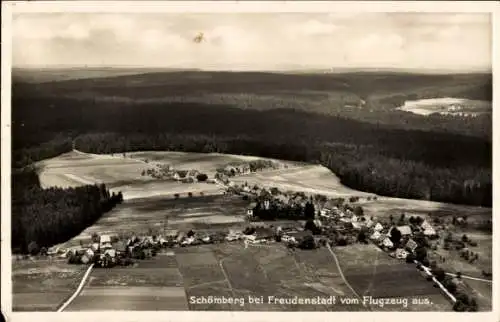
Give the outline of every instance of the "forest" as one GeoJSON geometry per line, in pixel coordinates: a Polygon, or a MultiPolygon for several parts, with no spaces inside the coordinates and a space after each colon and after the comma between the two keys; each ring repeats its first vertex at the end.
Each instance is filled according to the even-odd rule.
{"type": "Polygon", "coordinates": [[[323,115],[290,109],[280,109],[263,111],[241,109],[228,105],[185,103],[169,103],[129,104],[60,98],[40,97],[36,99],[32,98],[16,97],[13,102],[13,142],[16,166],[24,166],[27,160],[34,161],[68,149],[70,140],[74,140],[76,148],[84,152],[99,153],[115,153],[127,151],[154,150],[173,150],[191,152],[213,152],[252,155],[322,164],[336,173],[344,184],[356,189],[388,196],[439,201],[473,205],[491,206],[491,168],[492,148],[490,139],[451,133],[404,129],[362,122],[343,117],[323,115]],[[32,148],[38,140],[49,143],[32,148]],[[39,113],[41,108],[47,113],[39,113]]]}
{"type": "Polygon", "coordinates": [[[13,253],[31,253],[35,254],[42,248],[46,248],[65,241],[77,235],[87,227],[91,225],[104,213],[109,211],[124,199],[122,194],[109,193],[105,185],[90,185],[67,189],[57,188],[41,189],[36,171],[33,167],[28,167],[21,170],[14,171],[12,175],[12,219],[11,223],[12,231],[11,240],[13,253]]]}

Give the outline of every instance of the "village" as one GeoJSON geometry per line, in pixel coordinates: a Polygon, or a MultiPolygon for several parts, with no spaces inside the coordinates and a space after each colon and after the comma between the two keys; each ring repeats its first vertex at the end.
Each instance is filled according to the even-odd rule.
{"type": "MultiPolygon", "coordinates": [[[[478,244],[465,235],[458,237],[447,231],[445,224],[440,219],[429,220],[417,215],[401,214],[397,219],[392,216],[377,218],[365,215],[359,197],[353,196],[346,198],[328,198],[323,195],[292,191],[283,192],[274,187],[269,189],[255,185],[251,187],[246,183],[237,186],[229,178],[250,172],[277,168],[271,164],[261,164],[257,167],[254,163],[253,167],[229,165],[218,170],[212,179],[208,179],[206,175],[195,170],[182,171],[185,178],[219,184],[225,187],[225,194],[237,195],[249,203],[248,207],[240,214],[246,218],[245,223],[236,228],[201,230],[190,229],[186,231],[170,229],[151,231],[146,234],[131,232],[128,236],[111,234],[93,235],[88,243],[80,242],[79,246],[68,248],[55,247],[40,250],[40,255],[53,256],[66,259],[71,264],[92,264],[98,268],[109,268],[123,266],[133,266],[138,261],[150,259],[170,248],[183,247],[191,247],[207,244],[243,242],[245,248],[255,244],[281,243],[291,250],[300,249],[305,251],[322,247],[345,247],[357,243],[367,244],[372,243],[392,257],[416,266],[428,280],[433,282],[460,310],[474,310],[475,303],[462,290],[458,290],[460,271],[453,277],[446,275],[438,265],[445,262],[446,258],[442,256],[433,256],[433,252],[440,247],[447,249],[453,248],[460,253],[463,259],[471,263],[478,259],[478,254],[470,250],[478,244]],[[202,180],[192,179],[197,176],[202,180]]],[[[173,180],[183,180],[178,173],[170,167],[165,167],[162,171],[171,175],[173,180]]],[[[452,225],[463,225],[467,219],[463,217],[453,218],[452,225]]],[[[147,175],[159,175],[151,170],[147,175]]],[[[374,200],[377,196],[365,197],[374,200]]]]}

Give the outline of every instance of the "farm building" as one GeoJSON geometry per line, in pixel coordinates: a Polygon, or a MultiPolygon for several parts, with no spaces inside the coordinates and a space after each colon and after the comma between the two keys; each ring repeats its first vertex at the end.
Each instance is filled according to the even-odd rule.
{"type": "Polygon", "coordinates": [[[379,233],[381,232],[375,231],[370,237],[371,240],[376,241],[380,240],[382,238],[382,234],[379,233]]]}
{"type": "Polygon", "coordinates": [[[423,230],[430,228],[433,228],[431,224],[426,220],[425,220],[420,224],[422,225],[420,225],[423,230]]]}
{"type": "Polygon", "coordinates": [[[85,253],[85,254],[91,258],[95,255],[95,252],[91,249],[90,248],[86,250],[85,253]]]}
{"type": "Polygon", "coordinates": [[[100,244],[99,248],[102,249],[112,248],[111,239],[112,238],[108,235],[101,235],[100,238],[100,244]]]}
{"type": "Polygon", "coordinates": [[[395,229],[399,230],[402,236],[408,236],[412,234],[412,231],[410,226],[406,225],[403,226],[393,227],[388,231],[387,236],[391,236],[392,230],[395,229]]]}
{"type": "Polygon", "coordinates": [[[247,208],[247,215],[249,216],[253,216],[255,207],[257,206],[257,203],[253,202],[249,204],[247,208]]]}
{"type": "Polygon", "coordinates": [[[379,223],[376,223],[373,229],[378,232],[382,231],[384,227],[379,223]]]}
{"type": "Polygon", "coordinates": [[[360,223],[356,222],[352,222],[351,224],[353,229],[357,230],[361,230],[362,226],[360,223]]]}
{"type": "Polygon", "coordinates": [[[437,235],[436,231],[435,230],[431,224],[430,224],[426,221],[424,221],[421,225],[421,227],[425,236],[433,236],[437,235]]]}
{"type": "Polygon", "coordinates": [[[402,236],[407,236],[412,234],[412,231],[410,226],[409,225],[406,225],[402,226],[398,226],[397,229],[401,232],[402,236]]]}
{"type": "Polygon", "coordinates": [[[91,247],[90,245],[90,249],[91,249],[95,252],[99,250],[99,243],[92,243],[91,247]]]}
{"type": "Polygon", "coordinates": [[[106,249],[104,253],[104,255],[107,255],[111,257],[112,258],[116,257],[116,250],[111,248],[112,249],[106,249]]]}
{"type": "Polygon", "coordinates": [[[374,224],[374,222],[370,219],[369,218],[364,222],[364,226],[368,227],[366,228],[371,228],[374,224]]]}
{"type": "Polygon", "coordinates": [[[178,236],[179,232],[178,230],[174,230],[170,229],[171,230],[166,230],[164,233],[166,238],[176,238],[178,236]]]}
{"type": "Polygon", "coordinates": [[[382,246],[389,248],[392,248],[394,245],[390,239],[389,238],[385,238],[382,242],[382,246]]]}
{"type": "Polygon", "coordinates": [[[437,235],[436,231],[432,228],[431,228],[424,230],[423,234],[426,236],[430,237],[433,236],[437,236],[437,235]]]}
{"type": "Polygon", "coordinates": [[[418,245],[414,240],[410,238],[406,244],[406,248],[413,252],[415,251],[415,250],[418,246],[418,245]]]}
{"type": "Polygon", "coordinates": [[[188,173],[188,176],[194,177],[198,175],[200,172],[198,170],[192,169],[194,170],[190,170],[188,173]]]}

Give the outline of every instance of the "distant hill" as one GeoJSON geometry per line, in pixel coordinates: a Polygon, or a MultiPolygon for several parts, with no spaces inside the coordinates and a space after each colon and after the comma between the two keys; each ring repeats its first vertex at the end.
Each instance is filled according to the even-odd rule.
{"type": "Polygon", "coordinates": [[[106,67],[72,68],[67,67],[63,68],[13,68],[12,73],[12,77],[15,82],[37,83],[54,82],[71,80],[84,79],[101,78],[149,73],[188,70],[186,69],[163,69],[141,68],[126,68],[106,67]]]}
{"type": "Polygon", "coordinates": [[[177,103],[194,103],[223,105],[237,108],[264,111],[278,109],[289,109],[344,117],[374,124],[414,129],[443,131],[487,137],[491,137],[491,109],[483,111],[485,115],[473,120],[466,120],[454,115],[423,116],[397,109],[409,101],[433,98],[449,97],[488,101],[492,101],[492,74],[422,74],[388,71],[363,71],[331,73],[305,72],[300,73],[258,72],[241,72],[138,68],[132,69],[115,68],[101,69],[83,69],[33,70],[14,71],[13,97],[46,98],[66,98],[90,102],[94,104],[107,103],[140,105],[154,103],[168,104],[177,103]]]}
{"type": "Polygon", "coordinates": [[[389,72],[374,72],[324,73],[313,72],[289,73],[261,72],[225,72],[171,69],[109,69],[73,69],[13,70],[13,79],[15,84],[30,83],[40,83],[37,87],[46,94],[63,94],[71,96],[72,92],[91,91],[96,94],[115,96],[126,96],[132,99],[192,94],[196,92],[213,93],[239,93],[270,94],[289,91],[340,91],[354,94],[364,99],[372,97],[400,94],[415,96],[422,94],[429,96],[468,96],[463,98],[491,100],[492,74],[486,74],[417,74],[389,72]]]}

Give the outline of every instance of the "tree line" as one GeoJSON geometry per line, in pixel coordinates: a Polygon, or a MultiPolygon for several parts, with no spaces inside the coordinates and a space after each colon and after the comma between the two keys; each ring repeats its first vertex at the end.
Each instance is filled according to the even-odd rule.
{"type": "Polygon", "coordinates": [[[110,193],[104,184],[98,185],[90,185],[64,189],[55,187],[47,189],[41,189],[38,176],[33,166],[22,170],[14,171],[12,175],[12,219],[11,223],[12,231],[11,239],[13,252],[18,253],[36,252],[41,246],[46,248],[65,241],[77,235],[87,227],[91,225],[106,212],[110,211],[115,205],[122,202],[123,198],[122,194],[110,193]]]}
{"type": "Polygon", "coordinates": [[[127,104],[103,103],[95,104],[91,101],[60,98],[41,98],[37,100],[18,98],[14,102],[19,106],[12,110],[17,120],[24,120],[24,127],[13,124],[14,148],[19,150],[16,160],[22,160],[22,155],[28,151],[38,135],[48,137],[52,132],[62,150],[69,148],[69,141],[61,140],[61,133],[66,133],[67,138],[75,139],[76,148],[84,152],[99,153],[120,153],[126,151],[155,150],[173,150],[189,152],[210,152],[242,154],[322,164],[337,174],[345,185],[357,189],[388,196],[450,202],[463,204],[491,206],[491,140],[455,134],[400,129],[360,122],[345,118],[321,115],[292,110],[278,110],[266,111],[244,110],[222,105],[184,104],[127,104]],[[39,108],[46,108],[48,113],[38,114],[39,108]],[[31,119],[39,122],[27,122],[31,119]]]}

